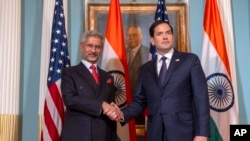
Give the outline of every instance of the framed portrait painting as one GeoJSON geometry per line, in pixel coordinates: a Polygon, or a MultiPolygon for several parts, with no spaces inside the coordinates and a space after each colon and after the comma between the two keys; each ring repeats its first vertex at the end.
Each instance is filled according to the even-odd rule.
{"type": "MultiPolygon", "coordinates": [[[[154,22],[154,18],[155,12],[157,5],[157,3],[132,2],[128,3],[121,3],[120,6],[122,17],[123,27],[123,31],[125,31],[126,27],[131,24],[135,24],[139,25],[142,30],[143,38],[142,43],[145,45],[150,46],[149,27],[154,22]]],[[[166,6],[168,14],[169,21],[173,28],[175,38],[175,42],[174,46],[180,51],[189,52],[190,50],[189,31],[188,12],[186,3],[166,3],[166,6]]],[[[109,8],[109,3],[88,3],[87,18],[85,26],[85,30],[97,30],[105,35],[106,29],[106,25],[109,8]]]]}

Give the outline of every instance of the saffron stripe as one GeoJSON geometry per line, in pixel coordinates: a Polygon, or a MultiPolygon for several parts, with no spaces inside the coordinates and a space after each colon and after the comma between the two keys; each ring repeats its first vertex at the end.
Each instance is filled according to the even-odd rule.
{"type": "Polygon", "coordinates": [[[225,43],[224,34],[220,18],[220,16],[217,4],[215,0],[207,0],[205,10],[204,17],[208,17],[206,18],[204,18],[204,24],[203,22],[204,30],[208,35],[211,42],[215,48],[219,56],[223,62],[227,70],[229,77],[231,78],[230,66],[229,64],[227,52],[225,43]]]}

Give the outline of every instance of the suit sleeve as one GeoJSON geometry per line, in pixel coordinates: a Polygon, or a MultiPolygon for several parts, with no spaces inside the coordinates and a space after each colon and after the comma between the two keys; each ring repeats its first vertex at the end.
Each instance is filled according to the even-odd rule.
{"type": "Polygon", "coordinates": [[[208,90],[206,78],[201,65],[199,58],[196,55],[191,69],[191,82],[193,90],[194,102],[195,116],[196,120],[195,127],[195,135],[209,136],[210,134],[210,111],[209,107],[208,90]]]}
{"type": "Polygon", "coordinates": [[[147,106],[146,102],[147,104],[147,98],[145,94],[144,88],[141,81],[143,80],[141,80],[142,74],[142,69],[140,69],[138,75],[138,84],[135,95],[133,98],[132,102],[126,107],[122,109],[122,111],[124,115],[124,122],[121,124],[123,125],[130,121],[133,118],[137,116],[142,113],[146,106],[147,106]]]}

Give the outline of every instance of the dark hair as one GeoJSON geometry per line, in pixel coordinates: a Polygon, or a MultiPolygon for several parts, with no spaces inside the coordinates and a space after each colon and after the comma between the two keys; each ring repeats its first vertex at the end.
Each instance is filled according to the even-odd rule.
{"type": "Polygon", "coordinates": [[[126,34],[127,32],[127,30],[131,27],[137,28],[137,29],[141,34],[141,28],[136,24],[132,24],[128,25],[126,29],[126,34]]]}
{"type": "Polygon", "coordinates": [[[161,24],[168,24],[171,29],[172,35],[173,33],[173,29],[171,25],[170,26],[169,22],[161,20],[157,21],[156,21],[153,23],[152,24],[149,29],[150,36],[153,37],[154,36],[154,32],[156,31],[154,31],[157,26],[161,24]]]}

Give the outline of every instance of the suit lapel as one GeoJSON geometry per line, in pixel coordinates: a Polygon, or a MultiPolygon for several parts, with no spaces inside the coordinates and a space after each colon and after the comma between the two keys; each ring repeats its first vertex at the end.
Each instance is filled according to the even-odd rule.
{"type": "Polygon", "coordinates": [[[86,66],[81,63],[77,66],[77,69],[82,78],[86,81],[90,81],[87,83],[91,85],[90,86],[94,89],[97,89],[98,86],[95,81],[92,75],[86,66]]]}
{"type": "Polygon", "coordinates": [[[98,66],[97,70],[98,68],[99,80],[99,85],[96,95],[97,93],[96,97],[99,97],[103,90],[106,84],[106,76],[104,72],[105,71],[102,71],[98,66]]]}
{"type": "Polygon", "coordinates": [[[159,76],[158,78],[157,67],[157,58],[156,58],[152,59],[152,60],[148,66],[149,68],[148,69],[150,70],[150,74],[154,75],[151,77],[155,79],[154,80],[158,85],[160,88],[159,76]],[[153,66],[155,67],[152,67],[153,66]]]}

